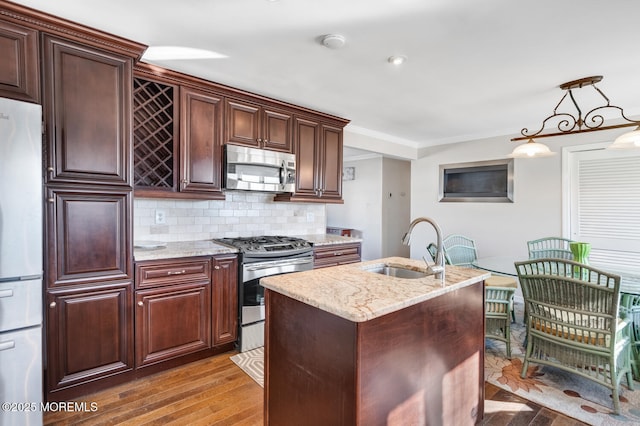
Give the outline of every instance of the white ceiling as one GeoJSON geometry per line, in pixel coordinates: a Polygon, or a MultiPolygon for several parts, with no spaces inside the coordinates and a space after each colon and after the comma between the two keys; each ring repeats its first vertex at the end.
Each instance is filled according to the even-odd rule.
{"type": "Polygon", "coordinates": [[[633,0],[179,0],[24,0],[16,2],[148,45],[179,45],[212,50],[229,56],[222,59],[153,62],[163,66],[218,82],[350,119],[350,131],[383,135],[394,142],[420,147],[501,135],[516,136],[522,127],[537,128],[565,93],[557,87],[564,82],[597,74],[605,77],[598,87],[629,116],[640,115],[640,25],[640,1],[633,0]],[[344,48],[332,51],[318,42],[323,34],[341,34],[347,39],[344,48]],[[399,68],[387,63],[389,55],[407,55],[408,61],[399,68]]]}

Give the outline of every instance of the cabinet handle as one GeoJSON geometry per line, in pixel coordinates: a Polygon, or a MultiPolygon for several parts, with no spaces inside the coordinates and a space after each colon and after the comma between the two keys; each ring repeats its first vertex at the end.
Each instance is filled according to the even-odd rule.
{"type": "Polygon", "coordinates": [[[51,308],[55,308],[56,306],[56,302],[54,301],[55,302],[51,302],[49,306],[51,308]]]}
{"type": "Polygon", "coordinates": [[[143,301],[139,301],[138,303],[137,301],[138,306],[143,307],[144,305],[143,301]]]}
{"type": "Polygon", "coordinates": [[[214,269],[219,270],[220,268],[220,266],[219,265],[215,265],[214,268],[214,269]]]}
{"type": "Polygon", "coordinates": [[[189,181],[185,179],[180,182],[183,184],[187,184],[188,182],[189,181]]]}
{"type": "Polygon", "coordinates": [[[46,200],[50,203],[54,203],[55,201],[55,199],[53,198],[49,198],[46,200]]]}
{"type": "Polygon", "coordinates": [[[262,139],[261,138],[257,138],[257,142],[262,142],[262,139]]]}
{"type": "Polygon", "coordinates": [[[186,272],[186,270],[183,270],[179,271],[169,271],[168,270],[167,275],[178,275],[185,274],[186,272]]]}
{"type": "Polygon", "coordinates": [[[334,252],[334,256],[339,256],[343,255],[343,252],[341,251],[337,252],[334,252]]]}
{"type": "Polygon", "coordinates": [[[0,345],[0,351],[2,351],[12,349],[15,347],[15,341],[13,340],[9,341],[1,342],[0,345]]]}
{"type": "Polygon", "coordinates": [[[54,169],[52,166],[48,166],[50,167],[47,167],[47,170],[49,173],[53,173],[54,169]]]}

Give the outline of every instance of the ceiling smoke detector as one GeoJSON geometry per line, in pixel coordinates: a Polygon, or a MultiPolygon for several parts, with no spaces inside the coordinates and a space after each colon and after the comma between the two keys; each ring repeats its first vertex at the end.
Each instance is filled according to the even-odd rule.
{"type": "Polygon", "coordinates": [[[325,35],[322,39],[322,44],[326,47],[332,49],[339,49],[343,47],[345,43],[345,37],[341,35],[335,34],[325,35]]]}

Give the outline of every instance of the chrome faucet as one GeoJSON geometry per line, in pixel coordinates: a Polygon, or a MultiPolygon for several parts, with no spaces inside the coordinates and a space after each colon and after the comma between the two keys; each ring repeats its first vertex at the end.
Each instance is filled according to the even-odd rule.
{"type": "Polygon", "coordinates": [[[425,256],[422,257],[427,266],[427,273],[434,274],[435,278],[439,278],[444,285],[445,279],[445,260],[442,233],[440,227],[433,219],[425,217],[419,217],[412,221],[407,232],[402,239],[402,243],[405,245],[409,245],[412,231],[417,224],[421,222],[427,222],[432,225],[435,230],[437,239],[436,243],[437,247],[436,257],[434,265],[430,265],[425,256]]]}

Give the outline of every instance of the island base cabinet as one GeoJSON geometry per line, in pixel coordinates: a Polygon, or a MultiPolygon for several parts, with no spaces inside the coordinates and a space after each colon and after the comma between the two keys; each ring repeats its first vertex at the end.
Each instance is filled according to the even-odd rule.
{"type": "Polygon", "coordinates": [[[365,322],[352,322],[270,290],[266,290],[265,383],[265,424],[346,425],[401,425],[412,424],[439,425],[444,424],[469,425],[481,423],[483,415],[484,388],[484,310],[482,282],[475,284],[365,322]]]}

